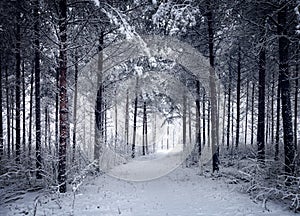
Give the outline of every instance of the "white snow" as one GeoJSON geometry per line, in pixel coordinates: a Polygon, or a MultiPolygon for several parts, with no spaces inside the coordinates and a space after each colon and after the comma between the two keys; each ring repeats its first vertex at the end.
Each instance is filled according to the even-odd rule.
{"type": "Polygon", "coordinates": [[[11,203],[0,205],[0,215],[33,215],[34,207],[36,204],[36,215],[54,215],[58,216],[75,215],[81,216],[88,215],[102,215],[159,216],[165,215],[180,216],[188,215],[189,216],[199,215],[208,216],[220,215],[225,216],[260,216],[269,215],[271,216],[296,215],[280,206],[270,203],[268,205],[269,212],[263,208],[261,203],[254,203],[247,194],[239,193],[239,186],[228,184],[223,180],[198,175],[199,170],[194,168],[184,168],[180,165],[176,164],[180,151],[162,151],[153,156],[147,156],[113,168],[110,173],[96,177],[89,176],[75,194],[71,192],[64,194],[49,194],[27,193],[24,198],[11,203]],[[162,174],[159,170],[166,168],[174,168],[175,165],[178,168],[159,178],[153,178],[148,181],[126,181],[109,175],[115,175],[117,176],[126,171],[128,176],[137,180],[141,180],[142,175],[146,178],[156,172],[162,174]]]}

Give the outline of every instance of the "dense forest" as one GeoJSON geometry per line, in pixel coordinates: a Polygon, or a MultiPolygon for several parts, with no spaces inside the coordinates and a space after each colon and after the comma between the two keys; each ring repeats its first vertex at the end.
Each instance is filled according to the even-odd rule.
{"type": "Polygon", "coordinates": [[[295,0],[239,0],[235,1],[217,0],[119,0],[7,0],[0,3],[0,205],[16,199],[25,191],[51,191],[62,194],[77,189],[88,175],[101,175],[116,166],[153,155],[162,150],[180,149],[182,155],[179,163],[186,168],[199,167],[201,175],[208,175],[214,178],[226,178],[247,184],[247,192],[257,200],[281,200],[294,211],[299,211],[300,207],[300,125],[299,85],[300,49],[300,2],[295,0]]]}

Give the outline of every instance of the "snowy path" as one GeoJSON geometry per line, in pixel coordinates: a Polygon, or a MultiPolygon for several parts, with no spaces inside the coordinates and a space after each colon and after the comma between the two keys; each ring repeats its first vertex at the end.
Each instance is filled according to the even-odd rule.
{"type": "MultiPolygon", "coordinates": [[[[212,216],[216,215],[227,216],[260,216],[267,215],[274,216],[295,215],[279,206],[269,204],[270,211],[265,211],[260,204],[256,204],[252,202],[247,194],[239,193],[236,185],[229,185],[220,180],[214,180],[197,175],[197,170],[179,167],[172,172],[160,178],[154,179],[150,181],[140,181],[135,182],[122,180],[106,175],[95,178],[90,177],[80,188],[75,197],[74,208],[72,206],[74,198],[72,193],[63,194],[59,199],[54,199],[50,196],[41,198],[37,208],[37,215],[76,215],[80,216],[87,215],[103,215],[107,216],[111,215],[152,216],[162,216],[166,215],[175,216],[182,216],[186,215],[191,216],[212,216]]],[[[23,200],[19,200],[12,204],[0,208],[0,215],[23,215],[27,212],[31,215],[33,211],[33,199],[37,194],[29,194],[23,200]]],[[[145,168],[149,168],[151,174],[161,162],[165,161],[164,157],[157,157],[156,162],[138,161],[133,161],[115,168],[112,173],[117,174],[124,173],[125,170],[129,171],[133,171],[141,165],[145,168]]],[[[140,176],[136,173],[130,174],[128,171],[127,176],[135,177],[140,176]]]]}
{"type": "Polygon", "coordinates": [[[182,148],[178,147],[170,150],[159,151],[155,154],[143,156],[136,159],[126,164],[119,165],[108,171],[108,174],[111,176],[122,179],[132,181],[145,181],[155,179],[163,176],[169,173],[175,169],[180,166],[183,160],[182,148]]]}

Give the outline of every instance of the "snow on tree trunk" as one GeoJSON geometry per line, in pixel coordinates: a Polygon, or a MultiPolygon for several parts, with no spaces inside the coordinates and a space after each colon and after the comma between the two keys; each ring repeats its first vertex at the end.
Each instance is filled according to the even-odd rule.
{"type": "Polygon", "coordinates": [[[67,85],[67,0],[60,0],[59,3],[59,46],[60,50],[59,51],[59,68],[60,76],[59,80],[60,94],[60,102],[59,119],[60,123],[59,128],[59,159],[58,176],[59,190],[61,193],[65,193],[67,189],[66,180],[67,180],[66,173],[66,153],[68,134],[69,123],[68,120],[68,108],[67,85]]]}
{"type": "Polygon", "coordinates": [[[3,113],[2,96],[2,56],[0,56],[0,162],[1,162],[4,152],[4,145],[3,147],[4,143],[3,130],[3,115],[2,111],[3,113]]]}
{"type": "Polygon", "coordinates": [[[278,76],[277,98],[276,105],[276,129],[275,140],[274,159],[276,162],[279,158],[279,150],[280,132],[280,118],[281,104],[280,100],[281,94],[281,82],[278,76]]]}
{"type": "Polygon", "coordinates": [[[74,126],[73,131],[73,142],[72,151],[73,149],[72,156],[72,160],[73,164],[75,160],[76,146],[76,142],[77,118],[77,107],[78,89],[78,54],[76,49],[75,54],[75,81],[74,98],[73,116],[73,122],[74,126]]]}
{"type": "Polygon", "coordinates": [[[239,44],[238,51],[238,59],[237,74],[238,72],[237,81],[237,107],[236,113],[237,111],[236,124],[236,139],[235,144],[236,150],[239,146],[239,142],[240,128],[240,111],[241,95],[240,97],[241,91],[241,48],[239,44]]]}
{"type": "Polygon", "coordinates": [[[202,106],[202,110],[203,122],[202,120],[203,124],[202,122],[203,132],[203,137],[202,135],[203,139],[203,146],[205,146],[206,142],[206,128],[205,124],[206,126],[205,121],[206,121],[205,116],[205,111],[206,113],[205,108],[205,102],[206,98],[205,89],[203,89],[203,99],[202,106]]]}
{"type": "Polygon", "coordinates": [[[139,79],[137,74],[136,81],[135,97],[134,108],[134,114],[133,131],[133,139],[132,148],[131,157],[134,158],[135,158],[135,146],[136,138],[137,122],[137,114],[138,98],[138,89],[139,79]]]}
{"type": "Polygon", "coordinates": [[[279,69],[281,85],[281,91],[282,113],[283,128],[284,140],[285,166],[285,171],[288,175],[294,173],[294,165],[293,165],[295,157],[295,147],[293,141],[292,116],[291,104],[290,97],[290,84],[289,77],[290,79],[288,62],[289,60],[289,41],[287,33],[287,13],[288,5],[286,1],[284,1],[281,6],[278,12],[278,28],[277,28],[279,39],[279,69]]]}
{"type": "Polygon", "coordinates": [[[196,82],[196,94],[197,92],[196,99],[196,130],[196,145],[199,158],[201,155],[201,139],[200,118],[200,82],[198,79],[196,82]]]}
{"type": "Polygon", "coordinates": [[[259,88],[258,105],[258,115],[257,132],[257,136],[258,156],[258,161],[264,163],[265,159],[265,83],[266,63],[266,52],[265,41],[264,37],[265,33],[264,27],[261,27],[261,38],[260,43],[261,45],[259,55],[259,83],[258,90],[259,88]]]}
{"type": "Polygon", "coordinates": [[[186,95],[184,91],[183,98],[183,107],[182,122],[183,120],[182,133],[183,133],[182,135],[182,139],[184,150],[186,146],[186,122],[187,108],[186,103],[187,103],[186,99],[186,95]]]}
{"type": "Polygon", "coordinates": [[[299,77],[298,79],[299,73],[299,50],[300,48],[299,45],[297,50],[296,57],[296,61],[295,76],[294,74],[295,80],[295,93],[294,98],[295,96],[294,102],[295,100],[294,107],[294,143],[295,149],[297,152],[298,146],[298,139],[297,135],[298,125],[298,100],[299,82],[299,77]]]}
{"type": "Polygon", "coordinates": [[[41,123],[40,102],[40,17],[39,0],[37,0],[33,3],[35,4],[34,11],[34,16],[35,20],[34,27],[34,34],[35,40],[34,38],[35,58],[34,60],[35,64],[35,113],[36,119],[35,117],[36,137],[36,143],[35,147],[36,155],[36,176],[37,180],[42,178],[41,172],[42,166],[41,145],[41,123]]]}
{"type": "Polygon", "coordinates": [[[30,81],[30,102],[29,107],[30,105],[29,112],[29,124],[28,141],[28,154],[29,158],[31,156],[32,146],[32,121],[33,113],[32,115],[33,111],[33,91],[34,75],[34,70],[32,70],[30,81]]]}
{"type": "Polygon", "coordinates": [[[16,102],[15,100],[16,106],[16,155],[16,163],[20,162],[21,138],[21,118],[20,120],[21,114],[21,93],[20,89],[21,83],[21,43],[20,22],[20,14],[18,11],[16,17],[17,15],[16,21],[17,19],[16,34],[16,83],[15,90],[16,98],[16,102]]]}
{"type": "Polygon", "coordinates": [[[96,170],[99,171],[100,169],[99,165],[100,161],[100,156],[103,139],[103,87],[102,79],[103,73],[103,46],[104,40],[103,36],[104,36],[102,31],[99,38],[98,56],[97,73],[97,95],[96,99],[95,116],[95,132],[94,153],[94,159],[96,162],[96,170]]]}
{"type": "Polygon", "coordinates": [[[7,122],[7,152],[8,158],[10,158],[11,152],[11,141],[10,124],[10,116],[11,118],[10,111],[9,94],[9,90],[8,73],[8,68],[6,65],[5,72],[5,76],[6,92],[6,104],[7,122]]]}
{"type": "Polygon", "coordinates": [[[209,0],[208,5],[207,21],[208,23],[208,35],[209,57],[210,64],[209,75],[209,84],[210,88],[211,104],[211,134],[212,150],[213,172],[219,170],[219,153],[218,132],[218,117],[217,102],[216,81],[216,77],[214,67],[214,38],[213,19],[213,15],[212,2],[213,1],[209,0]]]}
{"type": "Polygon", "coordinates": [[[22,68],[22,104],[23,124],[22,128],[23,132],[22,137],[23,140],[22,141],[24,155],[25,155],[26,149],[26,111],[25,113],[26,107],[26,95],[25,78],[25,63],[23,59],[22,68]]]}
{"type": "Polygon", "coordinates": [[[125,131],[126,147],[126,151],[128,154],[129,140],[129,91],[127,88],[126,96],[126,100],[125,115],[125,131]]]}

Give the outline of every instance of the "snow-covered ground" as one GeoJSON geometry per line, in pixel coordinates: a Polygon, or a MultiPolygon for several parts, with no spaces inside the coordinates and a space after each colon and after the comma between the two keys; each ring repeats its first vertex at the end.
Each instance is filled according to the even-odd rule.
{"type": "Polygon", "coordinates": [[[198,175],[199,170],[195,168],[184,168],[180,165],[176,167],[168,162],[175,161],[178,156],[178,151],[161,153],[153,157],[146,157],[115,167],[110,173],[96,177],[87,177],[76,193],[69,192],[65,194],[51,194],[27,193],[24,198],[11,203],[3,204],[0,208],[0,215],[34,215],[34,210],[36,210],[36,215],[76,215],[80,216],[87,215],[107,215],[158,216],[168,215],[209,216],[217,215],[226,216],[258,216],[269,215],[271,216],[296,215],[280,206],[270,203],[268,206],[269,212],[263,208],[261,203],[254,203],[247,194],[239,193],[239,186],[225,183],[223,179],[215,179],[198,175]],[[131,178],[137,181],[129,181],[114,177],[112,175],[130,179],[131,178]],[[162,173],[160,167],[168,167],[174,171],[168,172],[164,168],[162,173]],[[142,176],[152,180],[143,181],[142,176]],[[161,177],[152,178],[158,173],[161,177]]]}

